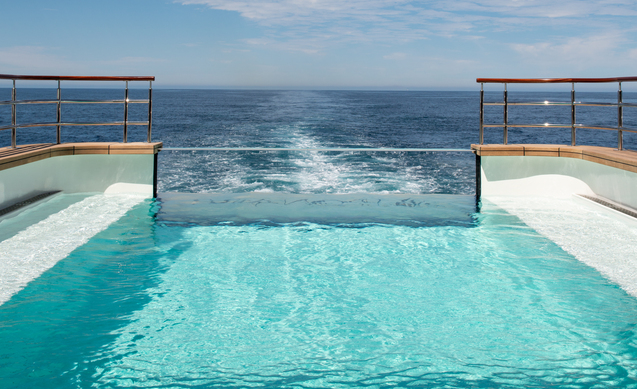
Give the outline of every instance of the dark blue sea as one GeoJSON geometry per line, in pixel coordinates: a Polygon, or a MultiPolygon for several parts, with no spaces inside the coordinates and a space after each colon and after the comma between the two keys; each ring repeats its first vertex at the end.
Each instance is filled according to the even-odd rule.
{"type": "MultiPolygon", "coordinates": [[[[272,147],[305,148],[349,147],[434,148],[467,149],[479,140],[479,90],[464,92],[254,90],[177,90],[155,89],[153,93],[153,141],[163,141],[165,147],[272,147]]],[[[358,152],[282,151],[162,151],[159,156],[159,172],[158,183],[160,192],[199,192],[388,193],[473,194],[475,189],[475,157],[469,152],[358,152]]],[[[123,105],[65,104],[62,109],[62,121],[92,122],[123,120],[123,105]]],[[[510,107],[509,123],[570,123],[570,106],[522,107],[510,107]]],[[[509,129],[509,143],[547,143],[570,144],[570,129],[514,129],[509,129]]],[[[62,129],[62,141],[122,141],[122,127],[92,127],[70,126],[62,129]]],[[[609,107],[578,107],[577,122],[589,125],[617,126],[617,109],[609,107]]],[[[50,122],[56,120],[55,104],[42,105],[21,105],[17,107],[17,123],[50,122]]],[[[122,99],[125,91],[114,89],[63,89],[63,99],[122,99]]],[[[617,132],[580,129],[577,134],[577,144],[617,147],[617,132]]],[[[37,127],[18,130],[18,144],[55,142],[55,127],[37,127]]],[[[518,92],[510,95],[510,101],[570,101],[569,93],[518,92]]],[[[18,88],[18,99],[55,99],[55,89],[18,88]]],[[[616,93],[583,92],[577,95],[579,101],[616,103],[616,93]]],[[[129,120],[147,120],[147,104],[131,104],[129,120]]],[[[502,107],[486,107],[486,122],[502,123],[502,107]]],[[[624,126],[637,127],[637,108],[624,108],[624,126]]],[[[502,128],[486,129],[485,143],[502,143],[502,128]]],[[[130,129],[128,141],[146,141],[146,127],[138,126],[130,129]]],[[[0,125],[9,125],[11,116],[9,105],[0,106],[0,125]]],[[[637,136],[625,132],[624,148],[637,149],[637,136]]],[[[10,130],[0,131],[0,148],[10,144],[10,130]]],[[[146,99],[147,90],[131,89],[131,98],[146,99]]],[[[502,101],[501,92],[486,92],[486,101],[502,101]]],[[[10,100],[10,89],[0,89],[0,100],[10,100]]],[[[624,101],[637,101],[637,94],[625,93],[624,101]]]]}

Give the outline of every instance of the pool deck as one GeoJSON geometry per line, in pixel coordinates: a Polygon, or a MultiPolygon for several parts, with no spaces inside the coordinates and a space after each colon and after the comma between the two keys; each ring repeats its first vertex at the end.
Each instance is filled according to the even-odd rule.
{"type": "Polygon", "coordinates": [[[616,149],[606,147],[590,146],[578,146],[535,144],[513,144],[509,145],[495,144],[483,145],[471,144],[471,150],[478,156],[528,156],[559,157],[572,158],[585,160],[631,172],[637,173],[637,151],[625,150],[620,151],[616,149]]]}
{"type": "Polygon", "coordinates": [[[0,171],[57,156],[77,155],[100,154],[157,154],[164,143],[160,142],[149,143],[143,142],[120,143],[114,142],[87,142],[85,143],[70,143],[56,144],[48,143],[40,144],[22,145],[16,148],[6,147],[0,149],[0,171]]]}
{"type": "Polygon", "coordinates": [[[161,142],[152,143],[140,142],[121,143],[115,142],[85,142],[87,143],[39,144],[22,145],[16,148],[5,147],[0,149],[0,206],[8,206],[45,192],[86,193],[91,192],[140,194],[155,198],[157,189],[157,155],[162,146],[161,142]]]}

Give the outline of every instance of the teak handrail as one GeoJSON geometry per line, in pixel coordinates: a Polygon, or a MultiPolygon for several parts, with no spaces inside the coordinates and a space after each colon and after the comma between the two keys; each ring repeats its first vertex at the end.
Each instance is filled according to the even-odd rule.
{"type": "Polygon", "coordinates": [[[83,125],[90,126],[123,125],[123,142],[127,143],[128,125],[147,126],[147,142],[151,143],[152,117],[152,82],[156,80],[154,76],[62,76],[40,75],[16,75],[0,74],[0,80],[12,80],[13,84],[11,95],[11,100],[0,101],[0,105],[11,105],[11,126],[0,126],[0,130],[11,129],[11,147],[16,149],[16,137],[18,128],[37,127],[57,127],[57,144],[61,144],[61,126],[72,126],[83,125]],[[116,81],[125,82],[125,98],[118,100],[63,100],[61,93],[61,81],[116,81]],[[124,109],[123,116],[123,121],[101,122],[90,123],[62,122],[61,108],[63,104],[96,104],[123,104],[124,109]],[[23,100],[16,100],[16,80],[43,81],[57,81],[57,99],[23,100]],[[57,104],[57,120],[43,123],[17,123],[16,116],[17,106],[25,104],[57,104]],[[129,89],[128,84],[132,81],[149,81],[148,99],[134,100],[129,99],[129,89]],[[128,121],[128,109],[130,103],[137,103],[148,104],[148,120],[144,122],[128,121]]]}
{"type": "Polygon", "coordinates": [[[48,80],[55,81],[155,81],[155,76],[62,76],[40,75],[16,75],[0,74],[0,79],[17,80],[40,80],[44,81],[48,80]]]}
{"type": "Polygon", "coordinates": [[[526,79],[510,78],[477,78],[476,83],[598,83],[621,82],[626,82],[637,81],[637,76],[635,77],[624,77],[602,78],[530,78],[526,79]]]}
{"type": "Polygon", "coordinates": [[[623,107],[637,107],[637,104],[623,103],[622,82],[637,82],[637,77],[613,77],[611,78],[530,78],[526,79],[510,78],[477,78],[476,82],[481,84],[480,97],[480,116],[479,145],[484,144],[484,128],[491,127],[503,127],[503,144],[508,144],[508,128],[536,127],[571,128],[571,146],[576,146],[576,129],[581,128],[618,131],[618,150],[623,150],[623,131],[637,133],[637,129],[624,127],[623,122],[623,107]],[[509,103],[507,87],[508,83],[515,84],[571,83],[570,103],[564,103],[544,101],[540,103],[536,102],[521,102],[509,103]],[[571,111],[571,123],[553,124],[546,123],[542,124],[509,124],[508,118],[509,105],[543,105],[547,106],[556,105],[569,106],[571,111]],[[583,103],[575,101],[575,83],[609,83],[618,82],[617,103],[583,103]],[[581,124],[576,122],[576,110],[577,106],[605,106],[617,108],[617,126],[594,126],[581,124]],[[484,103],[484,83],[499,83],[504,85],[503,102],[484,103]],[[503,124],[484,124],[484,105],[504,106],[503,124]]]}

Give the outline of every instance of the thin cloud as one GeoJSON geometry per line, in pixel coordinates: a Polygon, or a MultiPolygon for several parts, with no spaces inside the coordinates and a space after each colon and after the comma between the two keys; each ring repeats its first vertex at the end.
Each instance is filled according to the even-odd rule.
{"type": "Polygon", "coordinates": [[[610,32],[602,34],[565,38],[555,41],[546,41],[529,44],[512,44],[511,48],[520,55],[525,62],[534,62],[546,66],[567,64],[575,69],[582,69],[600,67],[611,69],[628,65],[635,58],[631,58],[631,53],[637,53],[637,49],[625,50],[625,46],[630,43],[623,32],[610,32]]]}
{"type": "Polygon", "coordinates": [[[423,21],[419,15],[420,9],[414,9],[407,0],[388,2],[384,0],[351,0],[346,2],[338,0],[313,1],[309,0],[272,0],[257,2],[214,0],[180,0],[179,3],[186,5],[204,5],[214,9],[237,12],[242,16],[268,28],[268,33],[271,38],[280,40],[285,39],[291,40],[300,37],[321,36],[324,41],[329,42],[340,41],[344,42],[380,40],[381,41],[394,40],[398,37],[411,40],[421,39],[430,32],[423,25],[423,21]]]}
{"type": "Polygon", "coordinates": [[[3,73],[24,74],[55,75],[93,75],[132,74],[137,73],[146,74],[149,67],[157,68],[157,64],[167,63],[171,61],[165,59],[137,56],[123,57],[111,60],[93,60],[89,61],[80,59],[71,60],[57,54],[60,49],[40,46],[14,46],[12,47],[0,47],[0,68],[3,69],[3,73]]]}
{"type": "Polygon", "coordinates": [[[11,47],[0,48],[0,65],[9,69],[14,68],[21,69],[25,72],[29,72],[34,71],[38,72],[45,71],[50,71],[52,72],[67,68],[72,65],[72,63],[57,55],[50,53],[50,49],[38,46],[15,46],[11,47]]]}
{"type": "Polygon", "coordinates": [[[513,49],[524,56],[539,58],[543,60],[550,58],[554,60],[571,62],[590,61],[597,60],[600,54],[610,55],[619,47],[620,43],[623,39],[619,32],[614,34],[594,35],[582,37],[573,37],[565,39],[560,42],[542,42],[531,44],[512,44],[513,49]]]}
{"type": "Polygon", "coordinates": [[[281,51],[302,52],[306,54],[318,54],[324,46],[316,39],[297,39],[285,41],[279,41],[274,39],[262,38],[256,38],[254,39],[247,39],[243,41],[250,46],[257,48],[261,47],[264,48],[270,48],[281,51]]]}
{"type": "Polygon", "coordinates": [[[567,0],[558,1],[550,0],[489,0],[478,2],[459,0],[427,1],[391,0],[273,0],[255,1],[205,0],[178,0],[177,2],[186,5],[192,4],[203,5],[213,9],[234,11],[265,26],[280,27],[286,26],[327,27],[337,24],[346,24],[359,29],[368,24],[376,24],[387,30],[390,35],[401,26],[412,28],[419,26],[429,31],[436,31],[444,27],[447,31],[451,28],[460,31],[466,31],[485,23],[501,22],[508,25],[525,20],[532,23],[552,23],[551,19],[583,19],[593,16],[620,16],[625,17],[637,15],[637,3],[632,1],[616,0],[597,1],[567,0]],[[547,20],[536,20],[542,18],[547,20]]]}
{"type": "Polygon", "coordinates": [[[420,1],[404,0],[266,0],[259,1],[232,0],[174,0],[183,5],[202,5],[212,9],[236,12],[264,28],[264,33],[257,38],[243,41],[246,47],[301,52],[311,55],[321,55],[333,47],[353,44],[374,46],[386,49],[385,60],[401,60],[401,52],[409,53],[409,59],[415,58],[413,48],[417,42],[428,40],[427,49],[445,50],[450,58],[462,57],[463,53],[453,42],[472,42],[484,52],[491,52],[521,59],[523,63],[533,63],[544,68],[560,68],[569,63],[573,69],[588,69],[614,63],[626,66],[628,60],[634,60],[637,43],[633,26],[637,10],[637,3],[633,0],[429,0],[420,1]],[[441,49],[442,41],[451,43],[441,49]]]}
{"type": "Polygon", "coordinates": [[[274,24],[296,24],[310,21],[314,22],[322,20],[332,20],[336,18],[345,19],[350,18],[369,21],[379,21],[388,16],[393,16],[402,13],[394,6],[409,3],[405,1],[359,0],[352,0],[348,1],[334,0],[315,1],[309,0],[269,0],[256,2],[242,1],[212,0],[182,0],[178,3],[205,5],[214,9],[239,12],[243,17],[274,24]]]}
{"type": "Polygon", "coordinates": [[[436,4],[437,9],[453,12],[477,12],[522,18],[528,17],[535,18],[583,18],[602,15],[615,16],[632,16],[637,15],[637,6],[633,1],[613,0],[608,1],[564,0],[559,1],[547,0],[486,0],[478,3],[469,1],[441,1],[436,4]]]}
{"type": "Polygon", "coordinates": [[[167,60],[160,58],[144,57],[124,57],[111,61],[107,61],[108,63],[113,64],[127,65],[130,64],[141,64],[158,63],[167,62],[167,60]]]}
{"type": "Polygon", "coordinates": [[[396,52],[391,54],[383,56],[384,59],[391,60],[404,60],[407,56],[407,54],[405,53],[400,52],[396,52]]]}

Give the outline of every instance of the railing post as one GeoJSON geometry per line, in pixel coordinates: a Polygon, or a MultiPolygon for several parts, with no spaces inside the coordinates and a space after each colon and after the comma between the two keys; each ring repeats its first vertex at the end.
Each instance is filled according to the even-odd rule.
{"type": "Polygon", "coordinates": [[[127,132],[128,112],[128,106],[129,96],[128,81],[126,81],[124,107],[124,118],[123,139],[123,143],[127,143],[127,132]]]}
{"type": "Polygon", "coordinates": [[[484,122],[484,91],[483,87],[484,83],[481,83],[480,98],[480,118],[479,139],[479,143],[481,146],[484,142],[484,126],[483,128],[484,122]]]}
{"type": "Polygon", "coordinates": [[[508,100],[507,83],[504,83],[504,123],[503,130],[504,128],[503,135],[503,144],[506,145],[508,144],[508,100]]]}
{"type": "Polygon", "coordinates": [[[16,132],[16,81],[17,80],[13,79],[12,95],[11,114],[12,125],[11,140],[11,147],[15,149],[16,147],[16,137],[17,139],[16,132]]]}
{"type": "Polygon", "coordinates": [[[573,81],[572,85],[571,96],[571,146],[575,146],[576,144],[576,131],[575,127],[576,123],[576,118],[575,97],[575,92],[574,85],[575,83],[573,81]]]}
{"type": "Polygon", "coordinates": [[[57,83],[57,101],[58,99],[57,106],[57,144],[61,144],[61,124],[60,126],[61,120],[61,87],[60,80],[58,80],[57,83]]]}
{"type": "Polygon", "coordinates": [[[623,150],[623,130],[622,132],[623,124],[623,105],[622,107],[623,102],[621,84],[621,82],[619,82],[618,95],[618,150],[623,150]]]}
{"type": "Polygon", "coordinates": [[[148,106],[148,122],[147,139],[147,143],[151,143],[152,120],[152,81],[149,81],[149,85],[148,106]]]}

